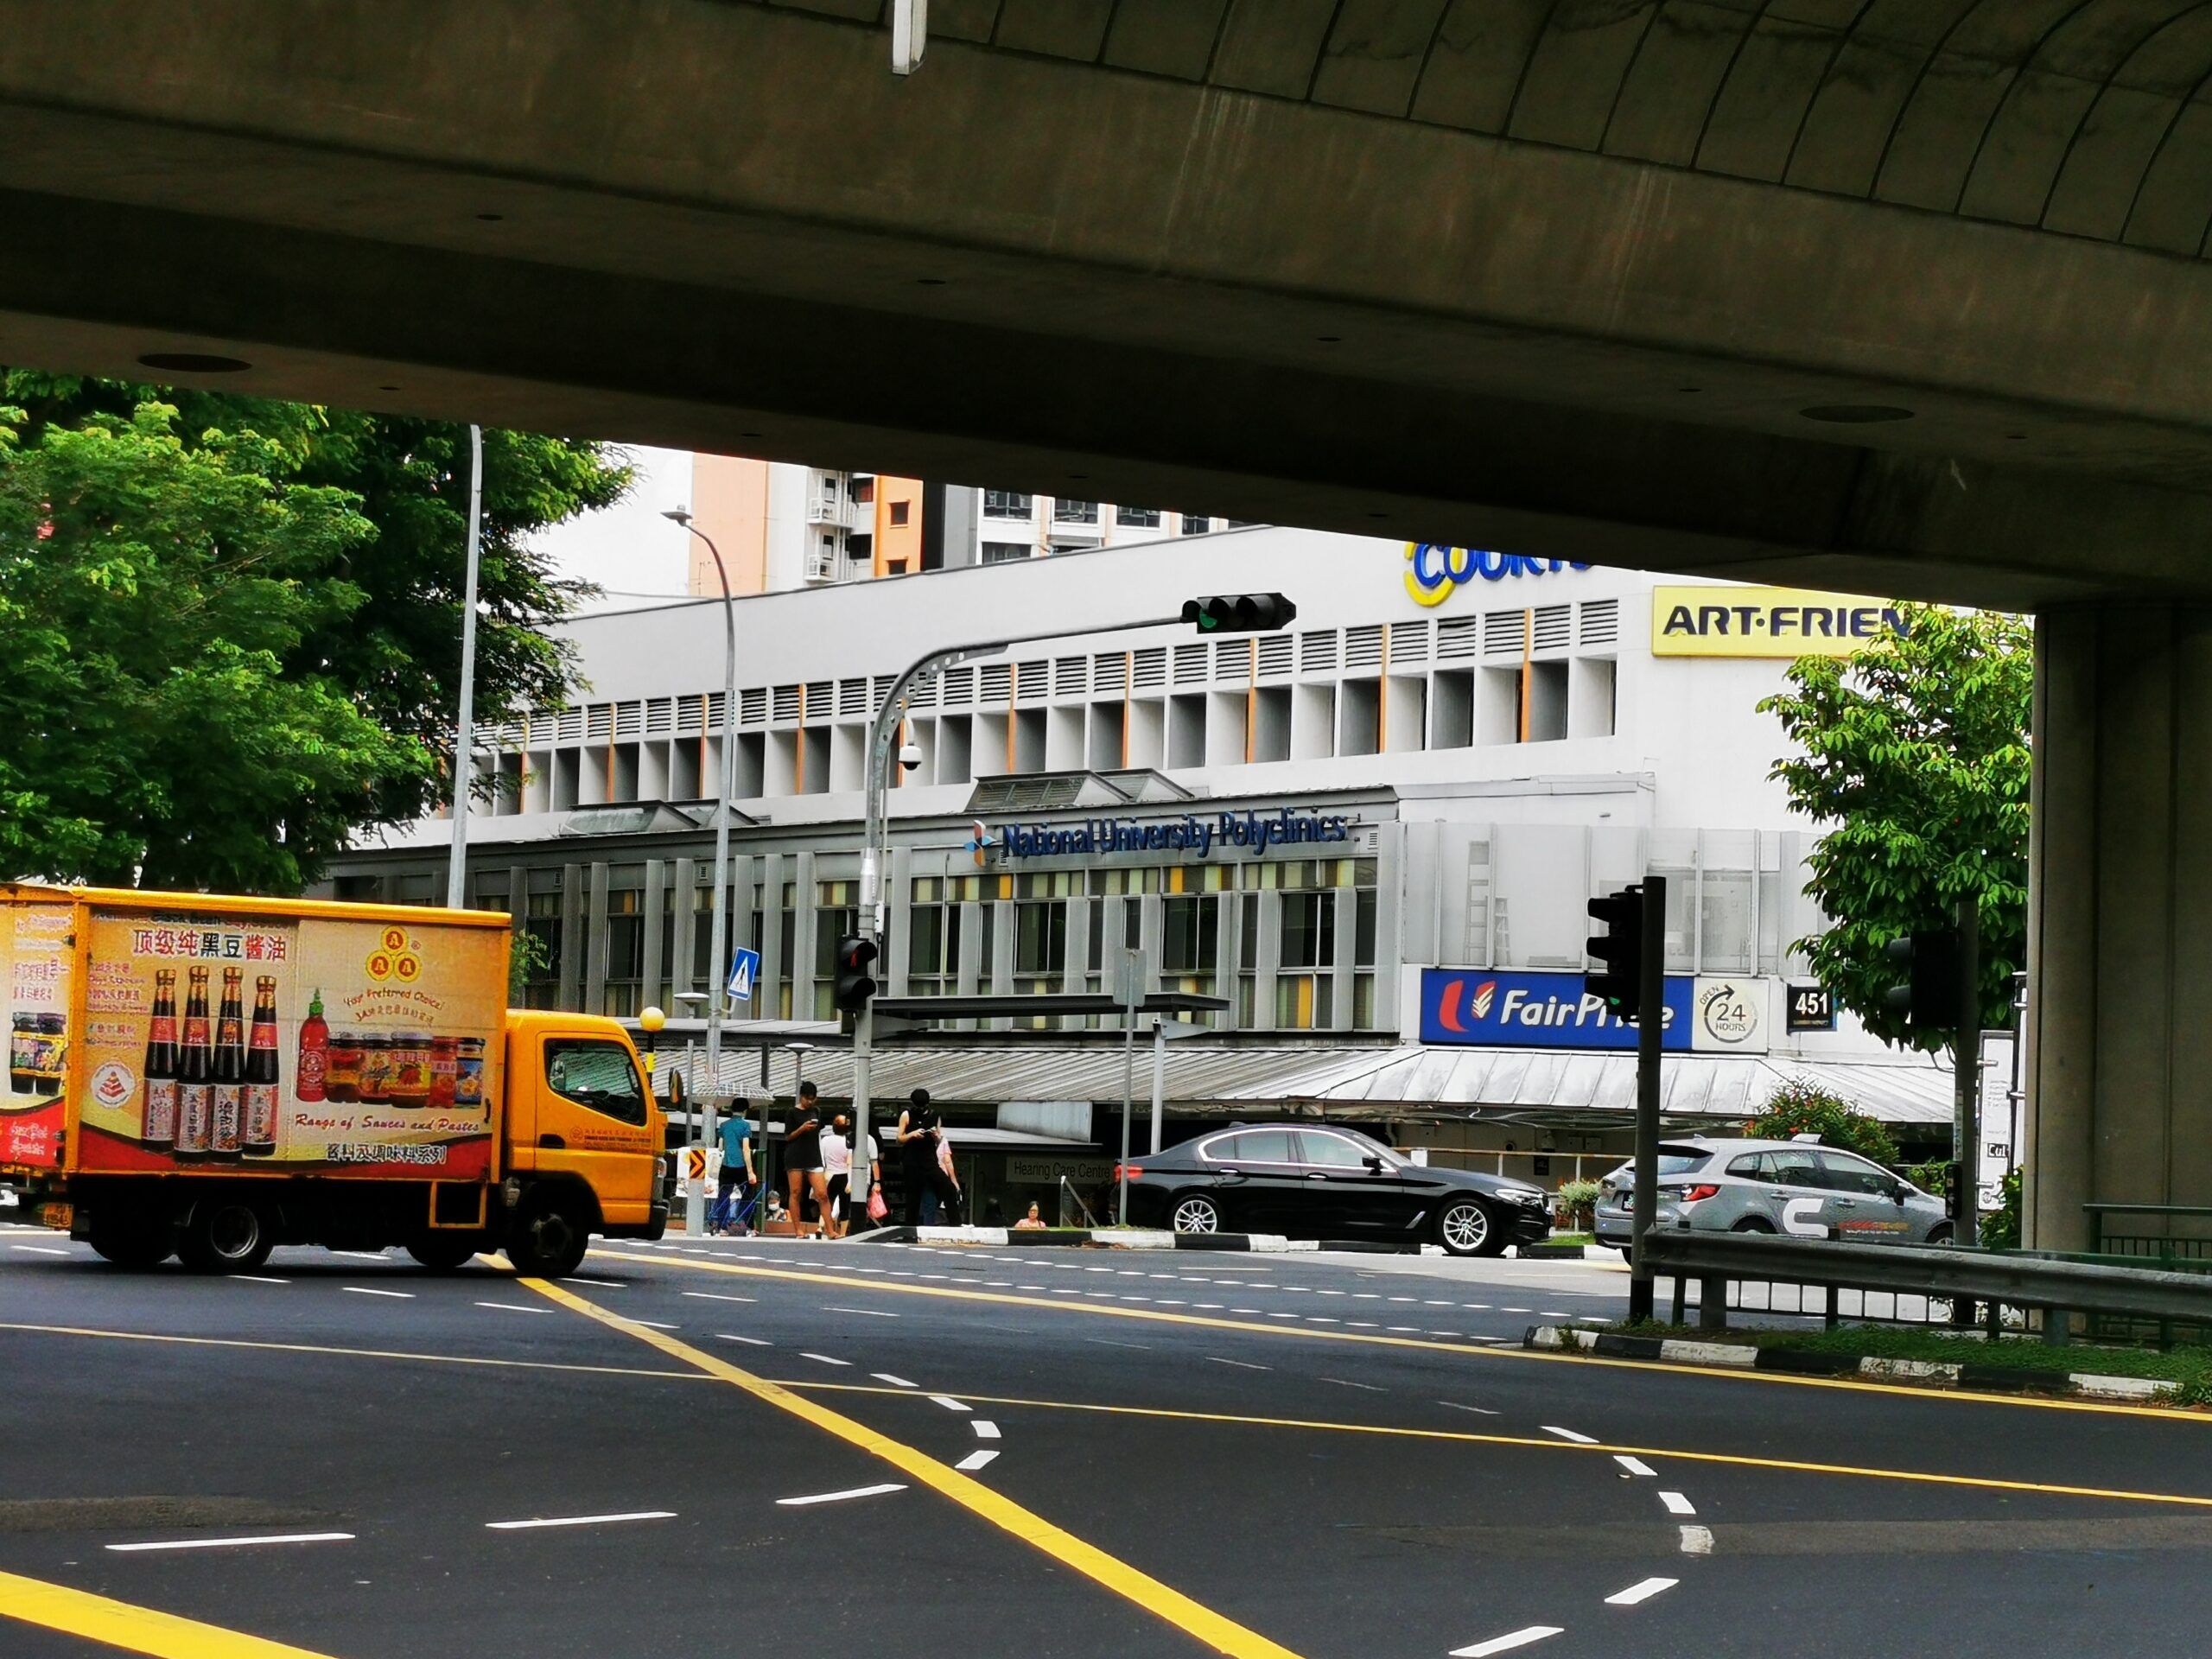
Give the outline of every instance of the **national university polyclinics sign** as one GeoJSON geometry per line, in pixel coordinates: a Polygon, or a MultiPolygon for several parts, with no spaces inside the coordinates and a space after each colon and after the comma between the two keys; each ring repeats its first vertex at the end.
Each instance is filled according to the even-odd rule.
{"type": "Polygon", "coordinates": [[[1895,602],[1801,589],[1764,587],[1661,586],[1652,590],[1652,654],[1722,658],[1794,658],[1809,655],[1846,656],[1876,642],[1885,628],[1907,632],[1902,612],[1895,602]]]}
{"type": "MultiPolygon", "coordinates": [[[[1426,1044],[1569,1050],[1634,1050],[1638,1028],[1610,1014],[1601,999],[1585,991],[1583,975],[1574,972],[1433,968],[1421,973],[1421,1039],[1426,1044]]],[[[1664,981],[1662,1050],[1672,1052],[1766,1052],[1766,1015],[1770,995],[1768,981],[1757,976],[1668,976],[1664,981]]]]}

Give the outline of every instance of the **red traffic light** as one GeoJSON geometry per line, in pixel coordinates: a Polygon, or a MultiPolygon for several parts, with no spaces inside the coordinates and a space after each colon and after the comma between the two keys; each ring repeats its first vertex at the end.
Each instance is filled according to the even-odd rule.
{"type": "Polygon", "coordinates": [[[875,942],[862,936],[853,935],[842,938],[836,947],[833,1004],[840,1012],[858,1012],[877,994],[878,983],[868,970],[880,954],[875,942]]]}

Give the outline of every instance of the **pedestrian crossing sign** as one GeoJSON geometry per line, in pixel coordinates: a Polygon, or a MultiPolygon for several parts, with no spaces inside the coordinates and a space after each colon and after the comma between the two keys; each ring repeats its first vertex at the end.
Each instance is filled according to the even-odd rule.
{"type": "Polygon", "coordinates": [[[760,961],[757,950],[741,947],[734,950],[728,985],[728,993],[732,1001],[747,1004],[753,1000],[754,985],[759,975],[760,961]]]}

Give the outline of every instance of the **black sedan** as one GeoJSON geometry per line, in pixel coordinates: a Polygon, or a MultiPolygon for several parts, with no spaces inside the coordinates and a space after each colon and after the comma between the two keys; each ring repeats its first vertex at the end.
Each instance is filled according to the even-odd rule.
{"type": "Polygon", "coordinates": [[[1497,1255],[1510,1244],[1541,1243],[1550,1232],[1548,1198],[1540,1189],[1489,1174],[1420,1165],[1366,1135],[1344,1128],[1232,1125],[1128,1164],[1130,1220],[1185,1233],[1244,1231],[1320,1240],[1391,1240],[1413,1247],[1433,1241],[1456,1255],[1497,1255]]]}

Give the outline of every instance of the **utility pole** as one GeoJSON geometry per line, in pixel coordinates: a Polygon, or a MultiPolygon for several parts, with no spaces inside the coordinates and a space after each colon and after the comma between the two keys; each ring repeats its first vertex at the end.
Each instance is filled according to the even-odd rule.
{"type": "Polygon", "coordinates": [[[1661,1059],[1665,1017],[1664,975],[1666,880],[1648,875],[1642,884],[1642,915],[1639,933],[1637,1044],[1637,1091],[1635,1130],[1634,1239],[1628,1317],[1633,1322],[1654,1318],[1655,1280],[1648,1253],[1648,1238],[1656,1222],[1657,1142],[1660,1135],[1661,1059]]]}
{"type": "MultiPolygon", "coordinates": [[[[452,845],[449,861],[447,908],[465,908],[467,825],[473,766],[473,712],[480,545],[483,447],[480,425],[470,425],[472,460],[458,709],[453,764],[452,845]]],[[[510,909],[516,908],[519,895],[510,895],[510,909]]]]}

